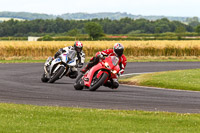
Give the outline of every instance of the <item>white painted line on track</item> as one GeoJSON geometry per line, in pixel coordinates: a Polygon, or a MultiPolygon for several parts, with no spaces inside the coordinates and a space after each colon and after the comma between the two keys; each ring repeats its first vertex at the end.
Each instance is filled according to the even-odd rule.
{"type": "Polygon", "coordinates": [[[161,88],[153,87],[145,86],[131,85],[125,84],[121,84],[119,85],[132,87],[143,88],[155,89],[160,90],[164,90],[168,91],[166,90],[175,91],[182,92],[180,91],[185,92],[195,92],[196,94],[196,92],[199,93],[200,93],[200,91],[196,91],[184,90],[175,89],[165,88],[161,88]]]}
{"type": "Polygon", "coordinates": [[[141,73],[131,73],[120,75],[122,76],[135,75],[143,74],[150,73],[154,73],[152,72],[143,72],[141,73]]]}

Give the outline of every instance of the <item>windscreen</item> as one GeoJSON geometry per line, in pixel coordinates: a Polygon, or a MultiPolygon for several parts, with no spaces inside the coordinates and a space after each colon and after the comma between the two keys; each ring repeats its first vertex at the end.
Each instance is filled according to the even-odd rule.
{"type": "Polygon", "coordinates": [[[114,56],[111,56],[111,59],[114,66],[116,66],[117,65],[119,61],[118,57],[114,56]]]}
{"type": "Polygon", "coordinates": [[[68,55],[68,59],[72,60],[73,59],[76,57],[76,51],[74,50],[70,50],[72,51],[69,51],[68,55]]]}

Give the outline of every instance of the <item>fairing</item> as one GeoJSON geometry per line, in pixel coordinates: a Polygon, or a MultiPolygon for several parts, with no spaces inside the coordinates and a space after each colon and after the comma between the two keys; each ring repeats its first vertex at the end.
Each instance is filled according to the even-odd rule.
{"type": "Polygon", "coordinates": [[[98,78],[104,73],[110,74],[109,75],[109,77],[104,81],[106,82],[111,78],[117,78],[115,73],[114,75],[111,71],[114,70],[118,73],[120,69],[118,64],[118,60],[116,59],[117,57],[115,58],[110,56],[106,58],[104,59],[106,60],[104,60],[91,68],[83,77],[84,83],[85,86],[90,87],[94,74],[98,71],[97,78],[98,78]],[[109,67],[106,67],[105,64],[107,63],[109,67]]]}

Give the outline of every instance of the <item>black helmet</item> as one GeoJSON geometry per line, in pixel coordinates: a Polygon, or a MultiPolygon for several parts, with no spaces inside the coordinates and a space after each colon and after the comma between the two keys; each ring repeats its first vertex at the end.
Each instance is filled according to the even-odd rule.
{"type": "Polygon", "coordinates": [[[83,45],[80,41],[76,41],[74,44],[74,47],[77,52],[81,52],[83,47],[83,45]]]}
{"type": "Polygon", "coordinates": [[[118,56],[121,57],[123,53],[124,49],[123,45],[119,43],[116,43],[113,48],[114,53],[118,56]]]}

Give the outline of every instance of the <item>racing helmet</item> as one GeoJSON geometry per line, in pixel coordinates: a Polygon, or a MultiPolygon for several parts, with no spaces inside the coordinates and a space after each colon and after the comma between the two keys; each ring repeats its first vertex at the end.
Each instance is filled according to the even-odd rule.
{"type": "Polygon", "coordinates": [[[119,57],[121,57],[123,53],[124,49],[123,45],[119,43],[115,43],[117,44],[114,44],[113,50],[115,54],[119,57]]]}
{"type": "Polygon", "coordinates": [[[76,41],[74,44],[74,47],[75,49],[78,53],[82,51],[83,45],[80,41],[76,41]]]}

